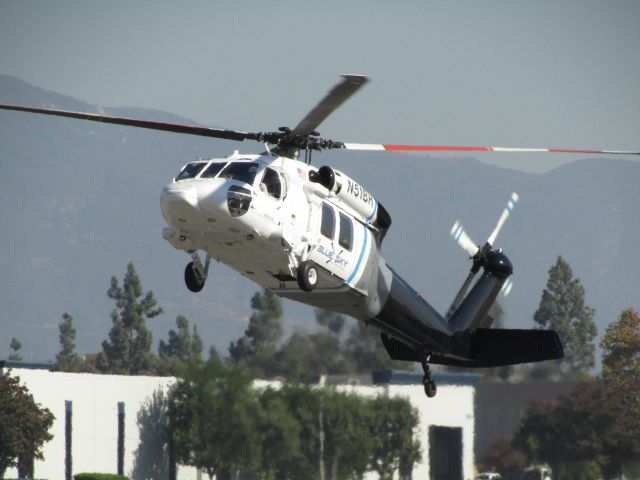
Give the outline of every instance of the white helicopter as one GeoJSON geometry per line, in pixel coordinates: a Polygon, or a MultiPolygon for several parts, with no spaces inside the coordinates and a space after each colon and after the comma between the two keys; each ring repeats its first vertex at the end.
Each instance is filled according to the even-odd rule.
{"type": "Polygon", "coordinates": [[[194,161],[185,165],[171,183],[162,190],[160,201],[162,213],[168,225],[161,234],[171,245],[192,257],[183,274],[189,291],[199,292],[205,284],[212,259],[222,262],[262,286],[286,298],[349,315],[380,330],[383,343],[392,359],[421,362],[424,372],[423,382],[427,396],[433,397],[437,391],[429,369],[430,363],[470,367],[489,367],[563,358],[563,347],[555,331],[491,329],[492,318],[487,313],[500,291],[508,292],[513,268],[505,254],[492,246],[519,197],[513,193],[495,228],[483,246],[476,246],[458,221],[450,233],[472,259],[472,268],[446,315],[441,315],[399,276],[381,256],[381,246],[391,223],[391,215],[364,187],[343,173],[328,166],[317,168],[310,164],[312,151],[328,149],[370,150],[476,151],[640,154],[623,151],[371,144],[344,143],[321,138],[315,130],[330,114],[367,82],[367,76],[344,74],[342,79],[294,129],[282,127],[276,132],[246,132],[166,123],[86,113],[11,105],[0,105],[0,109],[69,117],[79,119],[239,141],[254,140],[264,144],[266,151],[261,154],[242,154],[236,151],[228,157],[194,161]],[[483,274],[469,291],[473,278],[481,269],[483,274]]]}

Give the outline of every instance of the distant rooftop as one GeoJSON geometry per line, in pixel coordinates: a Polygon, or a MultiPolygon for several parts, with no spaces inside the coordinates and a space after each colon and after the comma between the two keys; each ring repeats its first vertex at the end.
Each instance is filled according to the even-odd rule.
{"type": "Polygon", "coordinates": [[[45,370],[53,370],[55,364],[51,363],[38,363],[18,361],[8,360],[0,360],[0,370],[5,369],[15,368],[20,369],[45,370]]]}
{"type": "MultiPolygon", "coordinates": [[[[398,370],[385,370],[372,372],[371,376],[374,384],[390,384],[411,385],[415,384],[422,385],[423,376],[422,372],[398,370]]],[[[432,376],[435,382],[440,385],[456,385],[473,386],[480,382],[482,375],[476,373],[460,372],[434,372],[432,376]]]]}
{"type": "MultiPolygon", "coordinates": [[[[402,385],[422,385],[423,373],[416,371],[392,370],[381,370],[367,374],[351,375],[347,374],[331,375],[326,375],[326,380],[329,384],[336,385],[343,385],[347,384],[356,385],[385,385],[389,384],[402,385]]],[[[474,386],[483,378],[481,374],[462,372],[434,372],[432,376],[437,384],[446,385],[474,386]]],[[[315,383],[319,383],[319,378],[315,378],[315,383]]]]}
{"type": "MultiPolygon", "coordinates": [[[[418,371],[392,370],[386,370],[374,371],[369,374],[361,374],[351,375],[347,374],[327,375],[326,380],[329,384],[336,385],[384,385],[388,384],[401,385],[422,385],[423,373],[418,371]]],[[[461,372],[433,372],[432,376],[438,385],[476,386],[484,376],[476,373],[461,372]]],[[[5,360],[0,360],[0,370],[13,368],[20,369],[43,370],[54,371],[54,363],[39,363],[5,360]]],[[[313,383],[319,383],[321,378],[316,378],[313,383]]]]}

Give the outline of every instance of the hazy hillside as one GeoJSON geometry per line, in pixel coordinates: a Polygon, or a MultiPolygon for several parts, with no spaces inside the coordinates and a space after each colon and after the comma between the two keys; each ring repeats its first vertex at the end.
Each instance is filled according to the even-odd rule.
{"type": "MultiPolygon", "coordinates": [[[[57,118],[2,111],[0,115],[0,164],[4,167],[0,183],[0,270],[0,356],[6,355],[11,336],[21,339],[25,358],[36,360],[52,359],[58,349],[57,328],[62,313],[68,311],[77,322],[79,351],[96,351],[108,332],[113,304],[105,295],[112,274],[121,279],[128,261],[134,261],[146,289],[152,289],[166,312],[150,322],[156,339],[164,337],[180,312],[196,323],[206,342],[223,349],[245,329],[249,300],[256,286],[219,264],[201,295],[190,294],[183,285],[182,272],[188,259],[160,238],[163,222],[159,208],[159,192],[183,164],[198,156],[226,155],[235,149],[256,153],[260,145],[221,141],[57,118]]],[[[454,220],[459,217],[478,244],[486,239],[511,191],[520,193],[521,201],[498,241],[515,264],[515,287],[505,303],[508,326],[529,327],[549,270],[558,254],[564,255],[586,287],[587,303],[595,308],[600,331],[627,306],[639,307],[640,289],[639,262],[634,249],[640,237],[640,164],[612,159],[579,161],[540,176],[491,167],[474,160],[448,160],[402,155],[332,152],[314,156],[315,165],[332,164],[362,182],[390,210],[394,222],[383,249],[387,260],[440,310],[444,310],[470,267],[464,254],[447,235],[454,220]]],[[[49,106],[82,111],[96,111],[96,106],[36,88],[14,78],[0,75],[0,102],[49,106]]],[[[128,108],[105,108],[108,114],[193,123],[167,113],[128,108]]],[[[311,314],[307,308],[287,304],[288,325],[308,324],[311,314]]]]}

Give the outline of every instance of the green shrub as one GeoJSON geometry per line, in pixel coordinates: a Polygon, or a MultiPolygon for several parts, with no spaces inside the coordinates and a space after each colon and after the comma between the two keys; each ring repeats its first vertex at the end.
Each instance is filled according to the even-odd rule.
{"type": "Polygon", "coordinates": [[[123,475],[112,474],[106,473],[80,473],[74,475],[74,480],[129,480],[129,478],[123,475]]]}

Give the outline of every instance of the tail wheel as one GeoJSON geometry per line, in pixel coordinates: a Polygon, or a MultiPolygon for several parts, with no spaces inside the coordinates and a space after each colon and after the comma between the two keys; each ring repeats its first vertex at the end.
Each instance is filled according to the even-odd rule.
{"type": "Polygon", "coordinates": [[[437,386],[434,381],[429,379],[423,382],[425,393],[428,398],[432,398],[436,395],[437,391],[437,386]]]}
{"type": "Polygon", "coordinates": [[[184,273],[185,283],[188,289],[192,292],[199,292],[203,289],[205,282],[194,266],[194,262],[190,262],[186,267],[184,273]]]}
{"type": "Polygon", "coordinates": [[[318,270],[316,266],[313,262],[309,261],[304,261],[299,265],[297,278],[300,288],[304,291],[310,292],[314,290],[317,285],[319,277],[318,270]]]}

